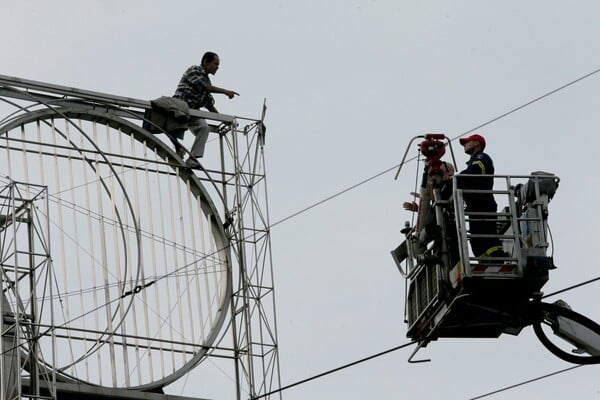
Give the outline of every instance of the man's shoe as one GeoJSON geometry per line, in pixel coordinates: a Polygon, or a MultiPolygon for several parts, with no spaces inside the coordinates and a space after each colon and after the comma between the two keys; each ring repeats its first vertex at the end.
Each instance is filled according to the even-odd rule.
{"type": "Polygon", "coordinates": [[[202,168],[201,164],[195,159],[193,158],[188,158],[186,162],[186,167],[192,169],[198,169],[202,168]]]}

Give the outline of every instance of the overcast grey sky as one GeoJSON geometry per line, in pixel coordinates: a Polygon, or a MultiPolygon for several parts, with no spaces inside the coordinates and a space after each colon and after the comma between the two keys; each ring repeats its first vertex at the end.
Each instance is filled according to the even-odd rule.
{"type": "MultiPolygon", "coordinates": [[[[2,74],[142,99],[171,95],[182,72],[208,49],[220,54],[222,64],[212,83],[241,93],[235,100],[217,97],[217,108],[224,113],[258,118],[264,97],[268,103],[266,153],[272,223],[278,221],[310,205],[399,163],[411,137],[428,132],[443,132],[452,138],[600,67],[600,4],[596,1],[438,1],[420,2],[399,0],[209,1],[24,0],[2,2],[2,74]]],[[[414,186],[414,165],[408,164],[397,182],[391,172],[277,226],[272,231],[282,381],[284,385],[407,342],[403,319],[404,283],[388,253],[401,240],[399,230],[410,215],[400,207],[414,186]]],[[[482,128],[498,174],[525,174],[541,169],[561,176],[561,185],[549,211],[557,266],[544,290],[550,292],[599,276],[598,241],[600,180],[597,173],[600,73],[482,128]]],[[[438,340],[421,352],[433,362],[413,365],[406,362],[411,350],[402,350],[283,392],[285,399],[398,399],[466,399],[568,367],[539,344],[529,328],[517,337],[505,336],[495,340],[438,340]]],[[[589,366],[488,397],[495,399],[599,398],[598,366],[589,366]]],[[[561,295],[577,311],[599,322],[597,283],[561,295]]],[[[189,396],[205,395],[201,369],[174,390],[189,396]]],[[[467,161],[459,147],[455,147],[460,163],[467,161]]]]}

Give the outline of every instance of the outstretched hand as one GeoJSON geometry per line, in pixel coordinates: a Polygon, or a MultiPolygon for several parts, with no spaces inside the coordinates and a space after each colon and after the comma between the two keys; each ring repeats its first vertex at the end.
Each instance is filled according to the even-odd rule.
{"type": "Polygon", "coordinates": [[[237,92],[230,90],[226,91],[225,93],[228,97],[230,99],[234,98],[236,95],[239,96],[239,92],[238,94],[237,92]]]}

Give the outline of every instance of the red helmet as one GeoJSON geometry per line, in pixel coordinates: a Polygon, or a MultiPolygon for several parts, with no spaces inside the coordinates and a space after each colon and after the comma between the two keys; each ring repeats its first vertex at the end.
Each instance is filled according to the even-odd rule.
{"type": "Polygon", "coordinates": [[[460,138],[459,140],[460,144],[464,146],[465,143],[472,140],[477,141],[480,145],[482,150],[485,149],[486,145],[486,141],[485,140],[481,135],[477,134],[471,134],[473,135],[464,138],[460,138]]]}

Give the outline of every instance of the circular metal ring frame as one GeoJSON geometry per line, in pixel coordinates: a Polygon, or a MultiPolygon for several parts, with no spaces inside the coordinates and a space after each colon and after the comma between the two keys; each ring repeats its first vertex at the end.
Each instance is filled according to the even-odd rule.
{"type": "MultiPolygon", "coordinates": [[[[208,354],[223,326],[231,297],[231,266],[229,244],[220,216],[208,193],[199,180],[189,169],[181,168],[181,161],[169,147],[129,119],[118,116],[112,111],[77,105],[67,105],[28,112],[13,118],[0,128],[0,138],[6,138],[5,156],[0,157],[0,168],[7,168],[11,179],[47,186],[54,211],[49,212],[52,266],[57,293],[49,302],[54,312],[54,321],[50,321],[48,308],[39,316],[40,332],[39,344],[46,368],[54,368],[62,380],[104,386],[137,389],[150,389],[165,386],[185,374],[208,354]],[[52,340],[58,347],[58,359],[49,362],[52,340]]],[[[21,300],[14,297],[8,301],[14,306],[21,300]]]]}

